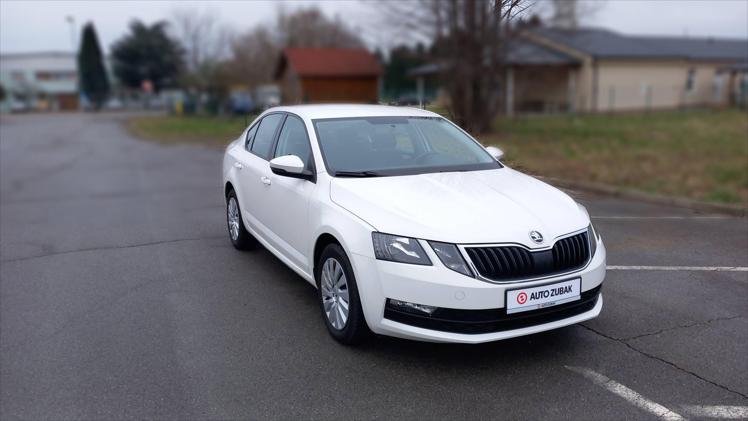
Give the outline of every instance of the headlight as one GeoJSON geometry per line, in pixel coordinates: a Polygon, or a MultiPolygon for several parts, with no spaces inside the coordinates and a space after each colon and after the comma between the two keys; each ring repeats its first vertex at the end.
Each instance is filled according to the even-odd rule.
{"type": "Polygon", "coordinates": [[[588,238],[590,245],[590,257],[593,257],[596,251],[597,243],[600,239],[599,235],[596,232],[593,225],[591,223],[588,228],[588,233],[587,231],[588,238]]]}
{"type": "Polygon", "coordinates": [[[424,265],[431,265],[432,263],[421,246],[418,240],[412,238],[379,233],[373,231],[372,235],[374,252],[377,259],[404,263],[424,265]]]}
{"type": "Polygon", "coordinates": [[[434,242],[430,241],[429,243],[443,264],[450,269],[463,274],[467,276],[474,277],[472,272],[461,255],[456,245],[447,243],[434,242]]]}

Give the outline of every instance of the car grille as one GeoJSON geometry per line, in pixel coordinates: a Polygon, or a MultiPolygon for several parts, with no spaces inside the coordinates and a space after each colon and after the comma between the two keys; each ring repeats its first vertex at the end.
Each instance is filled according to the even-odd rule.
{"type": "Polygon", "coordinates": [[[590,258],[590,250],[587,231],[572,236],[559,239],[550,250],[536,251],[531,251],[519,246],[469,247],[465,249],[470,259],[481,276],[487,279],[498,281],[506,281],[543,276],[567,272],[582,268],[590,258]]]}
{"type": "Polygon", "coordinates": [[[555,306],[519,313],[507,314],[505,308],[477,310],[464,310],[445,308],[439,308],[431,315],[418,314],[396,309],[386,303],[384,317],[393,321],[427,329],[447,332],[467,334],[477,334],[492,333],[518,329],[552,322],[572,317],[590,311],[595,307],[601,291],[601,285],[590,290],[582,292],[579,300],[555,306]]]}

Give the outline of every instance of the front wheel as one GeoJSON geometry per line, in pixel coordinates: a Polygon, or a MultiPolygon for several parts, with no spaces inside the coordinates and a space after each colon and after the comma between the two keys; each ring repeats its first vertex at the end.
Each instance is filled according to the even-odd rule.
{"type": "Polygon", "coordinates": [[[226,207],[228,234],[233,245],[236,249],[243,250],[250,249],[254,244],[254,239],[245,227],[242,220],[241,213],[236,194],[232,189],[227,196],[226,207]]]}
{"type": "Polygon", "coordinates": [[[365,320],[361,306],[356,282],[350,262],[341,246],[337,244],[330,244],[324,249],[316,266],[315,275],[318,287],[318,297],[324,320],[328,330],[335,340],[346,345],[351,345],[359,343],[367,337],[370,332],[365,320]]]}

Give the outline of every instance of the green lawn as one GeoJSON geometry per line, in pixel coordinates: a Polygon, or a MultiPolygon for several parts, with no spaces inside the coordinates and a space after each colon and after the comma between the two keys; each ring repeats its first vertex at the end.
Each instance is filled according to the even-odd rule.
{"type": "Polygon", "coordinates": [[[505,149],[508,164],[539,175],[604,184],[640,191],[712,202],[744,205],[748,199],[748,113],[738,110],[716,111],[701,110],[639,114],[568,116],[539,116],[497,121],[495,132],[480,139],[487,144],[494,144],[505,149]]]}
{"type": "MultiPolygon", "coordinates": [[[[192,143],[220,147],[224,146],[239,136],[246,126],[244,117],[201,117],[192,116],[188,117],[168,116],[147,116],[133,118],[128,121],[128,127],[132,133],[141,138],[162,143],[192,143]]],[[[246,118],[247,123],[253,121],[254,116],[246,118]]]]}
{"type": "MultiPolygon", "coordinates": [[[[512,120],[498,118],[494,133],[479,137],[482,142],[499,146],[505,150],[507,164],[537,175],[609,185],[628,189],[718,203],[745,204],[748,200],[748,113],[738,110],[716,111],[700,110],[696,111],[666,112],[608,115],[520,117],[512,120]]],[[[239,135],[245,126],[245,118],[171,117],[137,117],[128,122],[129,128],[139,137],[166,143],[183,142],[222,147],[239,135]]]]}

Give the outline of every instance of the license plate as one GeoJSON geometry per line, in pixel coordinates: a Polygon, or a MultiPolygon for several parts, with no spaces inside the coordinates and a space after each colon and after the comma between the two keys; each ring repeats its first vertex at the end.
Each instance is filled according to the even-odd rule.
{"type": "Polygon", "coordinates": [[[556,283],[533,287],[511,290],[507,291],[506,300],[506,306],[507,314],[535,310],[562,304],[580,299],[581,283],[581,278],[578,278],[556,283]]]}

